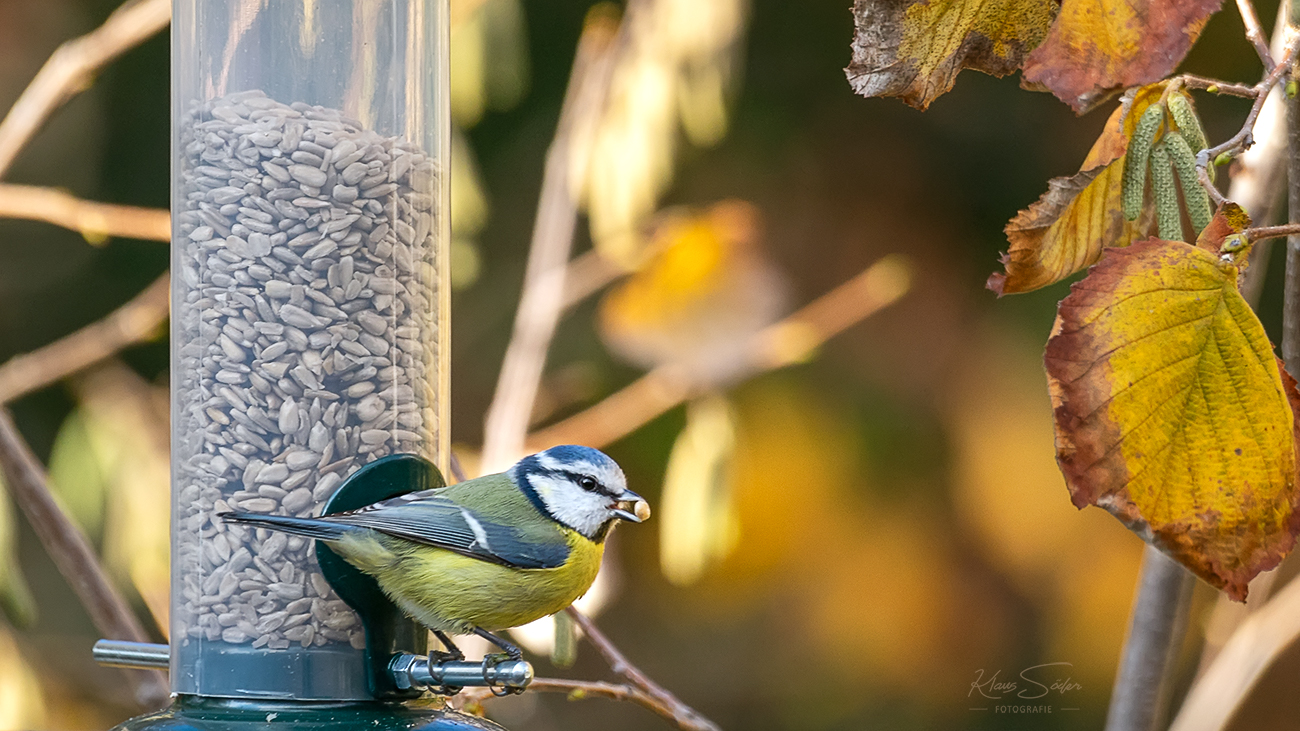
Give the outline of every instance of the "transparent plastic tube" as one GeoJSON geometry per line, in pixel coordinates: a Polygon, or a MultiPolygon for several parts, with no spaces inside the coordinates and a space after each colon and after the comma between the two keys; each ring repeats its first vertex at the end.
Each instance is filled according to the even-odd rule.
{"type": "Polygon", "coordinates": [[[313,516],[347,475],[379,457],[401,452],[422,454],[443,468],[447,449],[447,206],[446,0],[175,0],[173,19],[172,471],[173,501],[171,675],[174,692],[221,696],[343,699],[368,697],[362,663],[363,634],[355,614],[332,593],[317,568],[311,540],[224,524],[215,514],[231,510],[313,516]]]}

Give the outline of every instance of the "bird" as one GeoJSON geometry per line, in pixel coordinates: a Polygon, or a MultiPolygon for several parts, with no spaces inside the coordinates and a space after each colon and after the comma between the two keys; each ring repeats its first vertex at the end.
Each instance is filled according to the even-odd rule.
{"type": "Polygon", "coordinates": [[[219,514],[226,521],[320,540],[362,572],[373,577],[392,602],[433,632],[446,649],[450,660],[465,659],[448,635],[479,634],[515,660],[522,659],[520,648],[495,633],[562,611],[590,588],[598,572],[607,538],[617,521],[640,523],[650,517],[649,503],[627,487],[625,475],[616,462],[596,448],[563,444],[523,458],[505,472],[485,475],[450,486],[409,493],[351,511],[313,518],[234,511],[219,514]]]}

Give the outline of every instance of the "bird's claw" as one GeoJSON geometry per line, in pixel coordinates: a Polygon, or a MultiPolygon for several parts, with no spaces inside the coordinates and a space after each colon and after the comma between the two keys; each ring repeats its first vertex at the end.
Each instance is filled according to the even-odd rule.
{"type": "Polygon", "coordinates": [[[433,659],[436,663],[451,662],[456,662],[465,660],[464,654],[457,649],[452,652],[446,652],[433,650],[429,651],[429,657],[433,659]]]}
{"type": "Polygon", "coordinates": [[[494,696],[502,697],[524,693],[525,688],[506,685],[488,680],[488,670],[503,662],[522,660],[522,653],[517,651],[513,653],[508,651],[500,653],[491,653],[484,656],[483,661],[483,669],[486,686],[494,696]]]}

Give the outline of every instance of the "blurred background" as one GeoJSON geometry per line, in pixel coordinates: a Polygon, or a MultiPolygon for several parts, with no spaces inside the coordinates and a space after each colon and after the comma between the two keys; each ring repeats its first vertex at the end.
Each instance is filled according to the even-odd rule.
{"type": "MultiPolygon", "coordinates": [[[[1045,191],[1047,178],[1075,173],[1110,109],[1079,119],[1052,97],[969,71],[924,115],[893,100],[858,99],[844,80],[853,25],[848,0],[657,0],[617,70],[608,112],[593,132],[576,251],[598,250],[609,270],[632,274],[578,303],[560,324],[533,416],[540,426],[580,412],[665,360],[684,360],[716,384],[710,394],[665,414],[607,448],[657,510],[654,521],[617,534],[608,559],[612,579],[598,622],[640,667],[726,729],[1081,729],[1101,726],[1125,628],[1142,542],[1100,510],[1075,511],[1054,463],[1050,408],[1039,358],[1065,284],[999,301],[982,287],[1005,243],[1003,224],[1045,191]],[[886,254],[904,254],[913,276],[905,297],[826,343],[803,364],[755,375],[734,372],[736,342],[848,280],[886,254]],[[1043,663],[1070,663],[1072,711],[1012,718],[972,710],[971,681],[1043,663]]],[[[453,438],[459,456],[472,468],[518,300],[546,150],[554,132],[578,38],[593,6],[585,0],[454,0],[453,5],[453,438]]],[[[167,344],[162,335],[99,368],[11,404],[21,428],[48,466],[62,501],[101,550],[114,576],[156,627],[166,627],[167,344]]],[[[0,729],[97,729],[128,717],[118,673],[93,666],[88,649],[98,635],[21,517],[0,498],[0,729]]],[[[58,186],[89,199],[158,207],[168,203],[168,46],[165,34],[129,53],[54,117],[6,177],[11,182],[58,186]]],[[[43,224],[0,219],[0,361],[36,348],[107,314],[144,287],[168,266],[166,245],[132,240],[95,241],[43,224]]],[[[0,1],[0,107],[6,110],[58,43],[94,28],[117,4],[111,0],[0,1]]],[[[486,704],[489,714],[512,729],[661,729],[669,726],[635,705],[530,694],[486,704]]],[[[1253,83],[1260,71],[1235,14],[1213,17],[1184,70],[1253,83]]],[[[1200,103],[1211,141],[1232,135],[1247,109],[1242,100],[1214,98],[1200,103]]],[[[1190,681],[1214,595],[1199,585],[1181,684],[1190,681]]],[[[536,660],[539,674],[603,679],[607,668],[582,646],[572,669],[536,660]]],[[[1280,285],[1269,282],[1261,312],[1276,343],[1280,320],[1280,285]]],[[[1271,20],[1277,3],[1261,2],[1259,15],[1271,20]]]]}

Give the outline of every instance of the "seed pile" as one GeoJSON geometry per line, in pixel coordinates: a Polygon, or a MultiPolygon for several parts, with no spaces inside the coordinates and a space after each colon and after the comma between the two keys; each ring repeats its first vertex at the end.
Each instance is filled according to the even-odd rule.
{"type": "Polygon", "coordinates": [[[176,562],[181,597],[174,636],[281,649],[341,643],[364,644],[359,621],[318,572],[311,540],[225,523],[214,515],[230,509],[300,516],[315,515],[345,477],[371,461],[396,452],[429,453],[437,444],[436,390],[439,337],[436,310],[437,163],[407,141],[379,135],[334,110],[300,103],[284,105],[259,92],[243,92],[195,106],[182,121],[174,296],[177,355],[174,435],[178,482],[176,562]]]}

